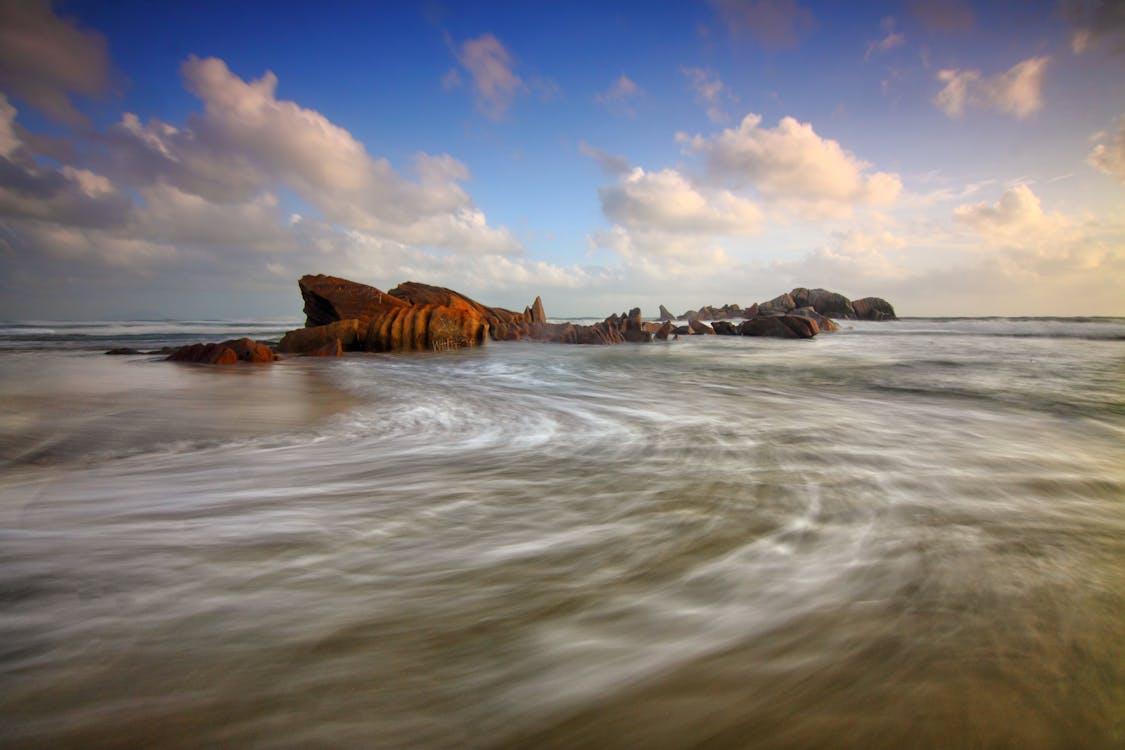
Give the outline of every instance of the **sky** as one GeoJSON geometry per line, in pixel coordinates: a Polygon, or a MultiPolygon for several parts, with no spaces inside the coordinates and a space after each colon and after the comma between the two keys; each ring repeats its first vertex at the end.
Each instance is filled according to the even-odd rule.
{"type": "Polygon", "coordinates": [[[639,305],[645,313],[766,300],[800,285],[889,299],[901,315],[1125,315],[1125,4],[1121,0],[836,2],[735,0],[666,3],[138,2],[0,0],[0,317],[7,320],[301,317],[297,278],[310,272],[340,275],[387,290],[406,279],[451,287],[483,302],[520,310],[540,294],[549,316],[603,316],[639,305]]]}

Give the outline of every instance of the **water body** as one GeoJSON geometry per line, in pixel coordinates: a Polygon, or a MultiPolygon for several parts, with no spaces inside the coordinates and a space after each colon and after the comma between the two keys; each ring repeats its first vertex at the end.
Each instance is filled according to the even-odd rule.
{"type": "Polygon", "coordinates": [[[588,347],[511,343],[442,354],[364,355],[222,369],[101,355],[102,349],[277,334],[295,322],[0,325],[0,745],[15,747],[311,747],[1116,748],[1125,745],[1125,319],[917,319],[859,324],[806,342],[693,336],[664,344],[588,347]]]}

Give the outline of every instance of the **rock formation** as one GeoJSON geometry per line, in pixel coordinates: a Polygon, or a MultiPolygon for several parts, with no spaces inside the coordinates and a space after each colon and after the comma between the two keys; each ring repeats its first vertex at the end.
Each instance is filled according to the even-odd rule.
{"type": "Polygon", "coordinates": [[[738,332],[737,328],[733,323],[728,320],[717,320],[712,323],[712,327],[716,335],[736,335],[738,332]]]}
{"type": "Polygon", "coordinates": [[[855,313],[857,319],[881,321],[882,320],[893,320],[897,319],[893,306],[884,299],[876,297],[867,297],[852,302],[855,313]]]}
{"type": "Polygon", "coordinates": [[[739,327],[738,332],[744,336],[761,336],[781,338],[811,338],[819,333],[819,328],[815,322],[805,317],[794,315],[762,315],[745,320],[739,327]]]}
{"type": "Polygon", "coordinates": [[[659,318],[663,321],[667,321],[676,319],[676,316],[669,311],[662,303],[659,307],[659,318]]]}
{"type": "Polygon", "coordinates": [[[245,338],[217,343],[199,343],[181,347],[172,352],[167,358],[170,361],[225,365],[239,362],[264,363],[271,363],[281,358],[268,345],[245,338]]]}

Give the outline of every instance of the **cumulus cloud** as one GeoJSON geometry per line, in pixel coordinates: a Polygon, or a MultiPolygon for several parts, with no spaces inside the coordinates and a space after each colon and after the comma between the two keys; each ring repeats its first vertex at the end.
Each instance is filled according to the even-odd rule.
{"type": "Polygon", "coordinates": [[[1050,57],[1040,56],[1019,62],[1007,71],[987,77],[977,70],[943,69],[935,77],[945,85],[934,99],[934,104],[951,117],[962,117],[967,106],[991,109],[1022,119],[1043,108],[1042,89],[1044,75],[1050,57]]]}
{"type": "Polygon", "coordinates": [[[0,89],[21,100],[48,117],[70,126],[86,126],[89,120],[73,106],[70,95],[96,96],[105,92],[109,85],[111,69],[103,36],[93,31],[80,28],[74,20],[60,18],[53,12],[49,0],[0,0],[0,89]]]}
{"type": "Polygon", "coordinates": [[[608,89],[595,95],[595,101],[606,106],[613,112],[631,117],[635,115],[630,101],[643,94],[643,90],[631,79],[623,74],[612,82],[608,89]]]}
{"type": "Polygon", "coordinates": [[[670,168],[650,173],[638,167],[633,169],[617,183],[599,188],[599,194],[604,214],[612,221],[627,228],[659,231],[671,234],[702,235],[743,235],[757,232],[762,214],[753,202],[726,191],[702,191],[694,186],[680,173],[670,168]]]}
{"type": "Polygon", "coordinates": [[[722,106],[724,99],[733,99],[717,74],[712,70],[696,67],[681,67],[681,73],[687,77],[693,87],[696,101],[705,107],[708,118],[713,122],[718,123],[725,122],[728,117],[722,106]]]}
{"type": "Polygon", "coordinates": [[[901,181],[897,174],[869,171],[872,165],[845,151],[837,141],[820,137],[809,123],[802,123],[791,117],[783,117],[775,128],[760,128],[762,117],[751,112],[737,126],[710,137],[677,134],[677,139],[691,152],[705,157],[709,174],[714,178],[736,187],[751,185],[764,197],[810,216],[846,215],[858,204],[887,205],[895,201],[901,190],[901,181]]]}
{"type": "Polygon", "coordinates": [[[522,249],[507,229],[491,227],[460,184],[471,177],[466,165],[448,155],[417,154],[413,165],[416,179],[404,177],[385,159],[373,157],[351,133],[315,111],[276,97],[277,79],[271,72],[248,82],[233,74],[222,60],[190,57],[181,68],[187,87],[203,101],[204,112],[191,116],[183,128],[155,120],[143,125],[135,115],[127,114],[107,134],[113,171],[132,184],[166,184],[214,203],[246,202],[277,186],[288,186],[318,208],[326,219],[405,243],[438,246],[463,252],[514,253],[522,249]]]}
{"type": "Polygon", "coordinates": [[[458,61],[470,76],[478,110],[489,118],[499,120],[507,113],[517,95],[525,92],[527,88],[520,76],[514,72],[514,61],[505,46],[493,34],[487,33],[473,39],[469,39],[462,44],[457,55],[458,61]]]}
{"type": "Polygon", "coordinates": [[[730,31],[735,34],[750,34],[766,47],[783,48],[796,46],[800,38],[817,27],[813,13],[794,0],[711,0],[711,4],[730,31]]]}
{"type": "Polygon", "coordinates": [[[1098,141],[1087,158],[1087,162],[1099,170],[1125,184],[1125,114],[1117,120],[1117,131],[1110,133],[1098,133],[1094,139],[1098,141]]]}
{"type": "Polygon", "coordinates": [[[974,230],[988,247],[1002,250],[1013,263],[1034,263],[1025,267],[1025,271],[1042,273],[1059,269],[1069,270],[1098,268],[1116,251],[1096,236],[1084,220],[1055,211],[1044,211],[1039,198],[1029,186],[1021,184],[1009,189],[994,203],[981,203],[958,206],[954,211],[955,221],[974,230]]]}

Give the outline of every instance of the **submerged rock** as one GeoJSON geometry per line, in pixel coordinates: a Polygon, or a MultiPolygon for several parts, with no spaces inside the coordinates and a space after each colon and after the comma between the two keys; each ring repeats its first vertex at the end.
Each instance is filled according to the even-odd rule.
{"type": "Polygon", "coordinates": [[[170,361],[188,362],[202,364],[234,364],[240,361],[254,363],[271,363],[281,358],[268,345],[245,338],[217,343],[198,343],[178,348],[166,358],[170,361]]]}

